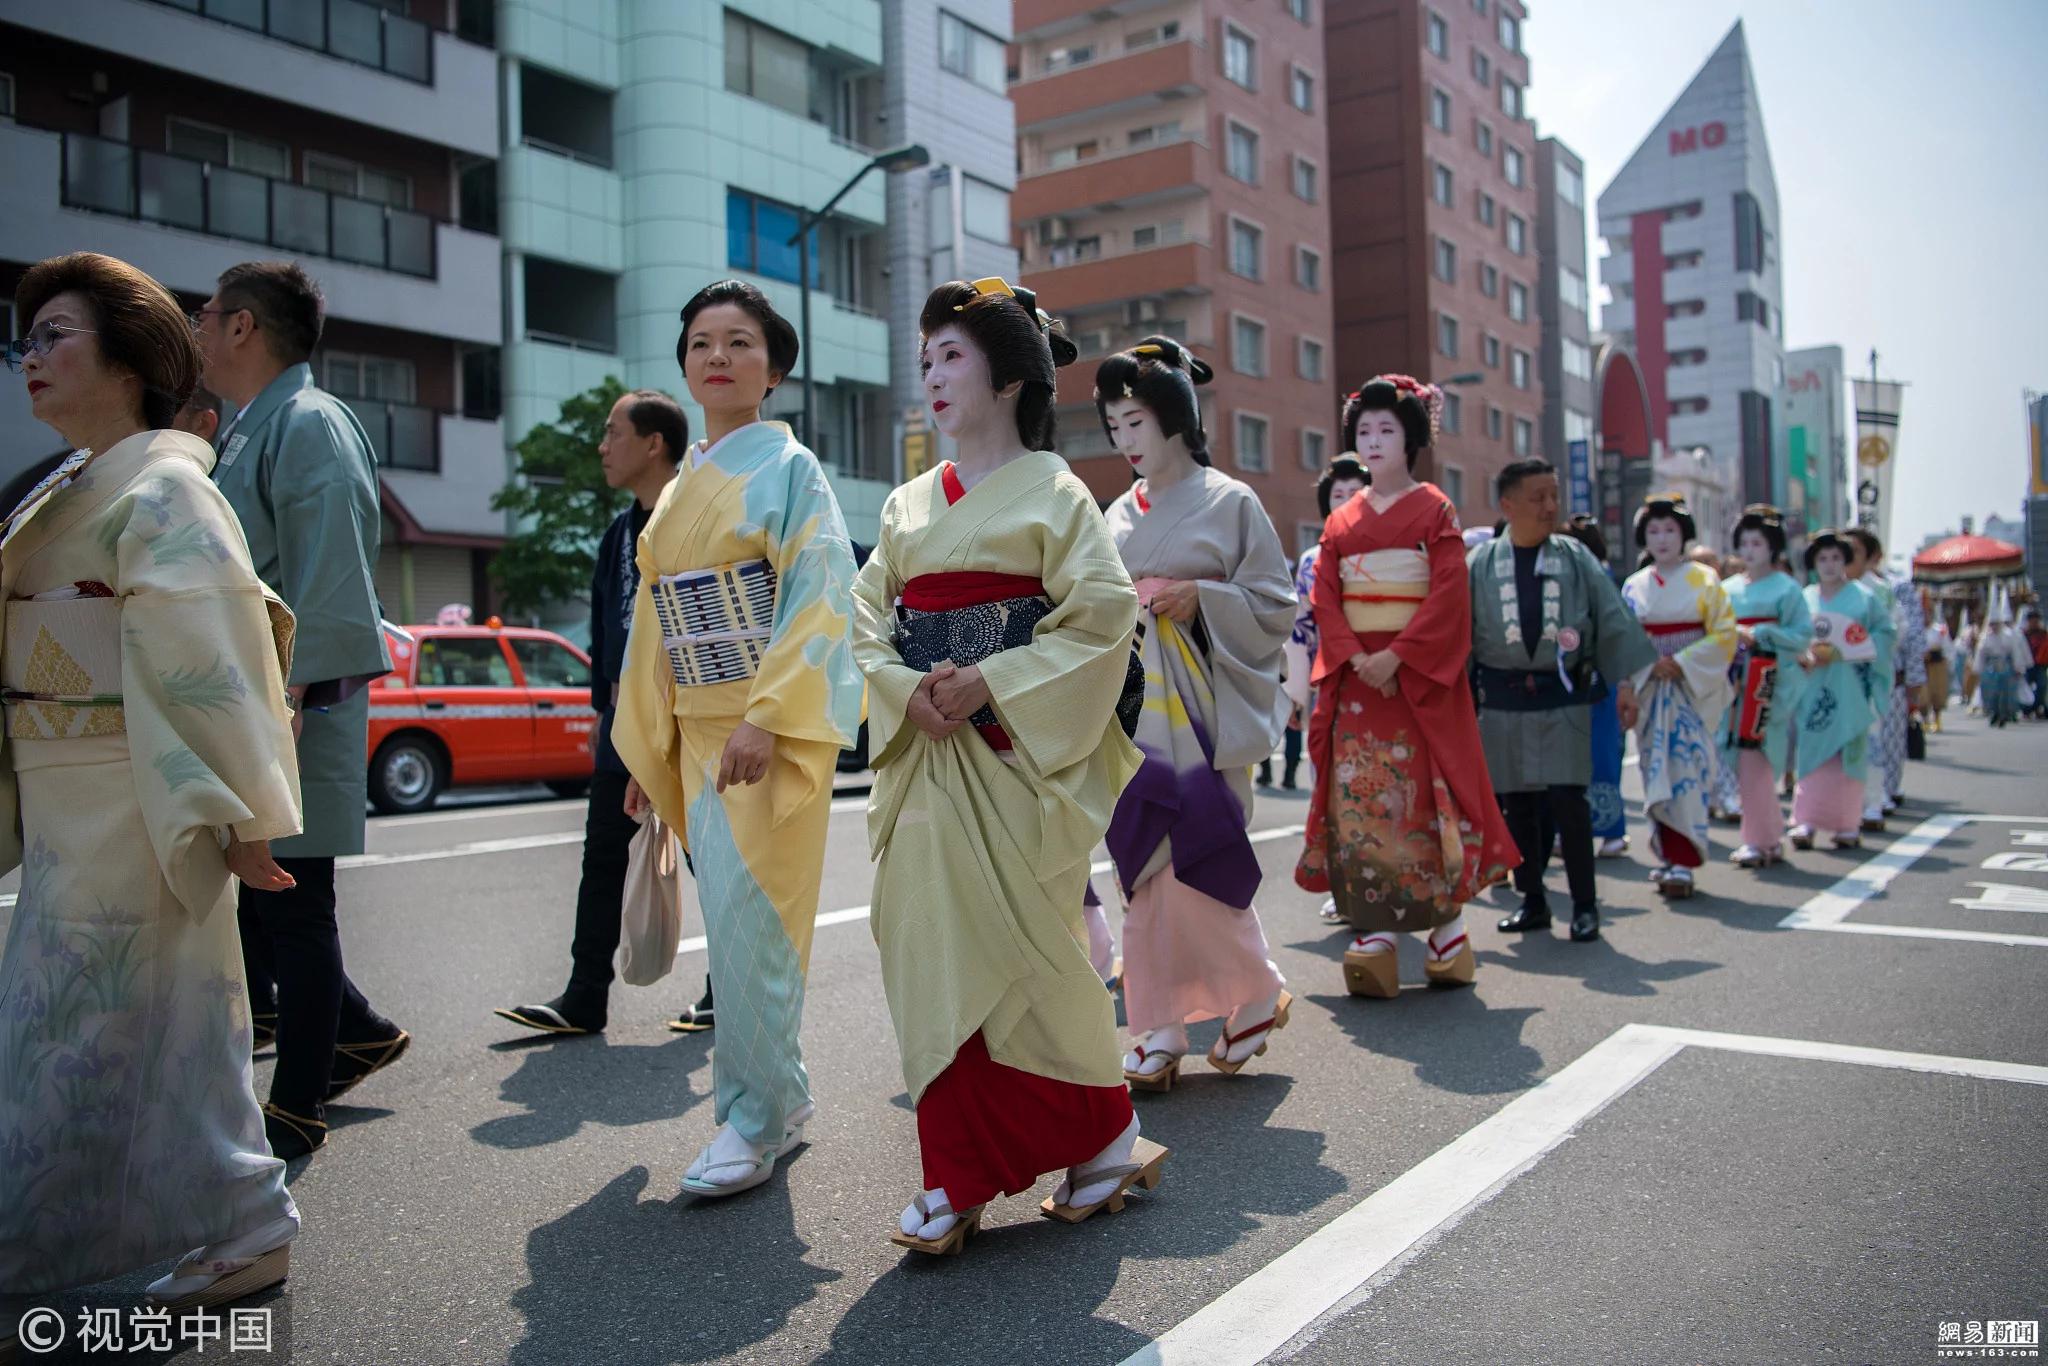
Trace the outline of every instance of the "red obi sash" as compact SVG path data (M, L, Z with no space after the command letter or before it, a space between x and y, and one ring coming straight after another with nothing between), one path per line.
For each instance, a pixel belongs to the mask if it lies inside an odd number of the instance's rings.
M1644 622L1640 623L1647 634L1654 636L1666 636L1690 631L1704 633L1704 624L1698 620L1669 622Z
M1042 581L1026 576L977 571L954 571L915 576L904 584L902 596L903 605L915 611L929 612L950 610L1023 597L1043 597L1046 591ZM1012 740L999 724L975 726L993 750L1006 751L1014 749ZM945 467L944 477L952 482L951 464Z

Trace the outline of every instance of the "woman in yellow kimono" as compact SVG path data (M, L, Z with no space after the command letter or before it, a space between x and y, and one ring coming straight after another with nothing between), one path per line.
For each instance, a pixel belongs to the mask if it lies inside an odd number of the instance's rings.
M1141 757L1129 737L1144 697L1142 669L1132 673L1137 598L1105 521L1083 484L1053 452L1055 360L1074 356L1026 291L988 280L940 285L923 309L921 365L934 426L955 439L960 457L896 489L884 507L879 543L857 582L856 654L870 682L870 742L877 774L868 823L877 866L871 918L907 1088L916 1108L925 1187L903 1212L894 1241L926 1253L955 1252L995 1196L1025 1191L1049 1170L1067 1174L1043 1212L1070 1222L1121 1204L1129 1185L1157 1186L1166 1150L1141 1139L1121 1070L1112 1001L1091 962L1082 908L1090 856Z
M798 1039L836 760L858 731L863 689L850 644L853 559L842 516L817 459L781 424L761 421L759 407L797 361L797 335L756 287L731 280L706 286L684 306L677 351L692 397L704 409L707 438L687 451L680 473L662 494L637 545L640 584L612 734L631 776L626 808L637 816L649 805L683 838L693 860L720 1028L713 1063L718 1133L687 1168L681 1185L699 1196L723 1196L760 1184L799 1142L812 1107Z
M200 356L178 303L147 275L109 257L82 253L41 262L25 275L16 299L30 335L8 347L7 364L25 375L34 414L79 448L6 519L0 562L6 737L0 751L0 872L20 867L23 881L0 963L0 1296L100 1282L183 1252L184 1260L149 1289L161 1304L231 1300L282 1281L299 1220L251 1087L251 1032L231 877L271 891L292 885L268 854L268 841L299 830L298 779L286 694L291 618L255 575L238 523L208 476L214 453L203 440L166 428L199 379ZM0 1352L14 1322L0 1317Z

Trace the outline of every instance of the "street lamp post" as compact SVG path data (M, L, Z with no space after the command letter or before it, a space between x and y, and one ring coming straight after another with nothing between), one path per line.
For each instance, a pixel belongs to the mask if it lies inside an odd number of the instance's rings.
M813 340L811 326L811 235L813 230L870 171L880 169L886 173L911 170L930 164L930 154L922 144L911 144L879 153L850 178L820 210L801 212L797 232L785 244L799 247L801 352L803 396L803 441L815 450L814 395L812 372Z

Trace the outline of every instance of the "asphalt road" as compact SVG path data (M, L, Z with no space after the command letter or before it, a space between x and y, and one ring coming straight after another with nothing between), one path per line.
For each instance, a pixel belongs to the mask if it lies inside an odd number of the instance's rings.
M999 1203L963 1258L920 1260L885 1242L920 1170L871 939L858 915L820 927L803 1039L820 1114L771 1186L719 1203L679 1195L680 1170L711 1135L710 1036L669 1034L662 1022L702 988L701 949L652 989L616 988L606 1036L555 1041L522 1034L490 1008L554 994L565 978L582 804L539 800L373 822L370 853L340 875L350 973L417 1041L407 1058L332 1110L333 1139L292 1177L305 1219L287 1292L273 1297L279 1360L352 1363L1003 1362L1236 1361L1933 1362L1941 1323L2046 1318L2048 1035L2048 725L1997 732L1955 714L1908 777L1909 806L1861 853L1814 851L1761 875L1712 866L1692 901L1661 904L1637 855L1601 865L1610 923L1598 945L1497 933L1504 893L1471 908L1480 979L1470 992L1407 990L1391 1003L1348 998L1338 966L1343 944L1290 881L1305 800L1263 792L1256 813L1266 931L1299 1003L1269 1054L1230 1079L1197 1064L1181 1088L1137 1099L1146 1134L1173 1149L1164 1186L1123 1213L1071 1228L1037 1217L1035 1196ZM822 909L852 911L870 899L860 798L835 806ZM1421 982L1419 952L1406 944L1403 978Z

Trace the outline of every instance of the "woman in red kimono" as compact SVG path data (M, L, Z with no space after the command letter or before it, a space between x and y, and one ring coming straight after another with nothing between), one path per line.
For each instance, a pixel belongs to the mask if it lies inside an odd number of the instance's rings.
M1296 882L1306 890L1332 893L1339 913L1358 932L1343 961L1347 988L1354 994L1387 998L1397 995L1396 932L1427 932L1425 969L1430 985L1470 985L1477 965L1463 926L1463 903L1505 877L1521 860L1492 795L1467 674L1472 629L1464 546L1455 508L1441 490L1412 476L1414 461L1434 438L1442 391L1403 375L1384 375L1347 397L1343 419L1346 449L1355 451L1370 475L1370 488L1331 515L1324 532L1311 599L1320 639L1313 677L1319 688L1308 740L1317 778Z

